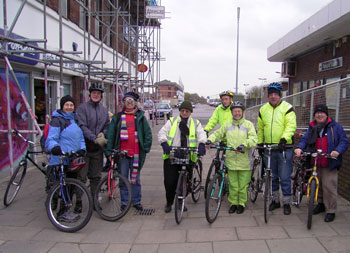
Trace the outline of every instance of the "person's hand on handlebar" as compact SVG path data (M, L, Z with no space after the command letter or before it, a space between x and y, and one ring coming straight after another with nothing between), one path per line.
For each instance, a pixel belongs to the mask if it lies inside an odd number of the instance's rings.
M244 145L239 145L236 149L235 153L237 154L242 153L244 153L245 147Z
M207 142L205 144L206 149L209 150L210 149L210 145L213 143L209 140L207 140Z
M281 138L279 144L278 143L278 148L280 152L284 151L286 148L286 144L287 142L285 138Z
M339 152L338 152L334 150L330 153L330 156L333 158L337 158L339 156Z

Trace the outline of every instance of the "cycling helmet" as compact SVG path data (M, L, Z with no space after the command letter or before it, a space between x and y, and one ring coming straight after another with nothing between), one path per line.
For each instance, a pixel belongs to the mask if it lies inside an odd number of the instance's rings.
M219 94L220 98L222 98L222 96L231 96L229 97L233 98L233 92L228 90L226 91L224 91Z
M84 158L82 157L78 157L74 159L73 159L69 165L67 167L67 172L76 173L82 169L86 163L85 162Z
M104 91L104 89L102 83L91 83L91 85L89 89L89 91L90 93L95 90L99 91L103 93Z
M245 110L245 106L239 101L235 101L235 102L231 104L230 109L231 110L235 108L241 108L243 112Z
M280 83L272 82L274 83L270 83L268 86L268 94L274 93L278 93L281 97L282 85Z

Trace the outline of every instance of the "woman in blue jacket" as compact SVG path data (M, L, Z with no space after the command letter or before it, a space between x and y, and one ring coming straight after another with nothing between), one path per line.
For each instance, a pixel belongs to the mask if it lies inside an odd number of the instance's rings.
M74 114L75 104L74 99L69 95L65 95L67 96L62 97L60 103L61 109L53 112L52 117L49 128L49 133L46 140L45 144L45 148L51 153L50 158L49 165L49 169L53 168L52 167L60 164L60 157L62 154L62 152L67 153L76 152L79 156L84 156L86 152L86 147L85 142L82 131L75 121L75 112ZM68 220L76 220L79 215L69 210L64 210L59 218L68 222ZM67 177L77 177L76 173L66 173ZM81 204L78 199L75 207L79 206L81 211ZM69 164L68 157L64 162L65 166ZM76 207L75 211L75 212L79 213L79 211Z
M328 107L324 105L317 105L314 110L314 120L310 122L308 130L301 139L294 152L295 152L296 156L300 156L301 152L303 151L313 152L318 149L322 149L326 153L337 159L328 159L324 157L319 158L317 162L317 171L320 181L319 195L318 200L319 202L313 211L313 214L317 214L326 211L325 222L332 222L335 218L335 214L337 206L337 197L338 171L342 164L342 156L346 151L348 147L348 139L342 126L338 123L328 116Z

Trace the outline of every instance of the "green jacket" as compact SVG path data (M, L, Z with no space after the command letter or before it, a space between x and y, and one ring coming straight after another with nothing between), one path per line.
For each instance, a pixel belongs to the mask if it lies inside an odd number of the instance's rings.
M204 129L205 131L210 132L219 122L220 127L226 122L228 122L232 120L232 114L229 105L226 109L223 105L219 105L214 111L212 115L209 120Z
M253 123L243 118L237 121L233 120L227 122L207 138L212 142L216 142L220 140L225 136L227 140L227 146L230 147L236 148L240 145L245 145L245 153L241 153L237 154L233 151L226 151L226 159L225 164L229 170L250 170L250 159L247 150L257 145L257 135Z
M265 104L260 108L259 113L257 127L258 125L258 144L262 143L275 144L279 143L281 138L285 138L288 144L293 144L293 137L297 127L296 120L296 115L292 105L284 101L283 101L274 108L270 103Z
M139 168L141 169L144 163L146 157L146 153L149 153L151 148L152 142L152 132L150 127L144 115L143 111L138 110L136 113L137 118L136 119L136 128L138 132L139 144ZM109 126L107 133L107 137L108 141L105 149L120 149L120 145L121 143L120 139L121 123L121 116L122 112L113 115L112 119ZM106 157L112 153L109 151L105 151Z

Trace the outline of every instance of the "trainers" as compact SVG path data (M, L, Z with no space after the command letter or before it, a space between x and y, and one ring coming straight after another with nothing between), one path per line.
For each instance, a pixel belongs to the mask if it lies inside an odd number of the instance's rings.
M291 208L289 204L284 204L284 215L290 215L291 213Z
M272 201L270 205L269 206L269 211L273 211L275 209L280 208L280 203L278 202Z
M228 212L231 213L235 213L237 208L237 205L231 205L231 207L230 207Z
M321 212L325 212L325 207L324 203L318 203L314 209L313 210L313 214L315 215L321 213Z
M335 218L335 213L327 213L324 220L326 222L332 222Z
M72 223L78 221L80 219L80 215L77 214L69 210L63 213L63 214L59 216L57 220L61 222Z
M167 213L171 212L172 208L172 205L171 204L167 204L164 209L164 212Z
M134 204L133 207L137 209L135 210L142 211L143 210L143 206L139 203L140 204Z
M245 208L241 205L238 205L236 213L239 214L243 213Z
M81 213L82 211L82 201L81 200L77 200L76 203L74 210L75 213Z

